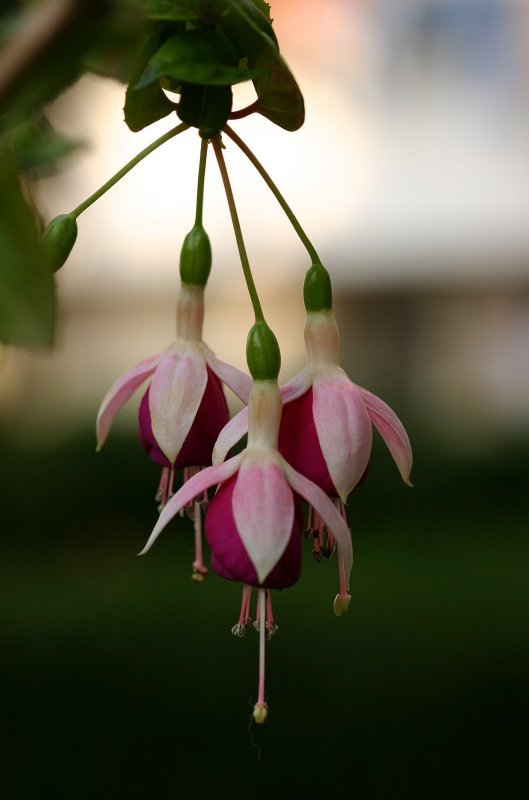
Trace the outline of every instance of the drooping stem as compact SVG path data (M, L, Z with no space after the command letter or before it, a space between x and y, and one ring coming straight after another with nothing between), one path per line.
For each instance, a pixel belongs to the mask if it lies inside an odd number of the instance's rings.
M105 193L117 183L129 172L148 155L175 136L188 129L188 125L182 123L164 134L144 149L125 165L112 177L95 192L73 210L70 214L76 218L96 201Z
M196 206L195 225L199 225L202 223L205 177L208 141L202 138L201 143L197 191Z
M248 258L232 190L222 151L222 147L220 135L217 135L212 141L223 183L227 199L242 267L245 279L252 304L256 321L264 321L264 317Z
M227 124L223 130L237 145L247 157L259 173L276 198L306 249L313 263L321 263L318 253L299 222L299 221L275 183L270 176L261 163L246 144L243 141Z

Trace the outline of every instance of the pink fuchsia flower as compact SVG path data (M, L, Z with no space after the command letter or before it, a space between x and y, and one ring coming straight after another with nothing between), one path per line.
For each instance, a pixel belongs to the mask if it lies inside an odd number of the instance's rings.
M339 497L344 504L349 494L362 478L368 466L372 442L372 424L379 430L406 484L411 485L409 479L412 463L412 453L408 436L400 420L387 404L375 395L350 381L339 365L339 331L331 309L307 313L305 331L308 365L281 389L283 409L279 436L279 451L293 467L319 486L329 495ZM213 463L218 463L224 459L231 448L244 434L247 426L247 410L243 409L222 431L213 451Z
M262 665L258 699L254 713L255 721L262 722L266 716L264 689L264 632L272 633L276 627L272 617L269 590L286 588L297 580L300 572L302 518L300 504L303 498L318 512L336 541L340 566L340 589L335 601L335 610L339 613L346 608L350 599L348 584L352 561L352 547L350 533L346 523L335 505L321 489L293 468L279 453L277 446L282 404L277 382L273 380L256 380L250 395L248 409L248 444L244 451L224 462L208 468L188 480L166 505L142 553L146 553L170 520L192 499L214 485L219 487L206 512L206 536L212 552L212 566L221 576L244 584L241 614L233 633L241 636L249 620L250 586L259 589L259 609L262 657Z
M166 350L140 362L119 378L106 394L99 411L97 421L97 450L101 449L116 415L136 389L150 377L151 382L142 399L139 415L140 439L145 450L155 462L169 468L198 466L211 462L211 451L217 435L230 417L221 384L226 383L243 402L247 402L251 385L251 378L235 368L216 358L202 340L204 309L204 287L183 284L177 305L177 338Z
M162 508L173 493L174 468L184 468L184 480L202 466L210 464L214 443L221 429L230 419L222 384L226 384L243 402L247 402L252 383L251 378L237 369L218 359L202 340L204 309L204 287L183 283L177 305L177 338L165 351L143 360L118 379L105 396L97 418L97 450L101 449L116 415L135 390L150 377L151 381L143 396L139 410L139 431L141 444L151 459L163 467L161 478L156 498ZM195 519L195 559L193 563L193 580L201 582L207 573L202 556L201 511L199 503L188 509Z

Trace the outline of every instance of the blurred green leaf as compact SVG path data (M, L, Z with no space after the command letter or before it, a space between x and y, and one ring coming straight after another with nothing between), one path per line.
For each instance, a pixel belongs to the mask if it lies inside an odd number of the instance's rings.
M231 85L256 77L260 70L247 68L240 60L245 54L238 55L232 44L220 31L211 29L205 30L194 29L180 32L167 41L150 60L144 73L136 88L142 88L162 76L168 76L187 83L222 86Z
M199 19L201 15L200 9L201 3L197 0L139 0L138 5L141 10L151 19L157 20L188 21Z
M232 9L245 23L248 31L253 31L252 48L254 58L250 63L260 69L260 74L253 81L257 96L256 110L271 121L290 132L296 130L303 125L305 116L303 96L291 71L281 55L270 23L257 9L251 0L228 0ZM237 26L237 35L241 35L241 27ZM230 24L229 17L226 24Z
M8 153L0 149L0 341L19 344L39 344L50 345L53 339L55 312L54 281L45 255L38 238L33 216L23 197L15 170Z
M126 93L124 110L125 120L130 130L136 132L171 113L175 108L175 104L172 103L162 90L157 80L141 88L135 88L135 85L143 74L151 58L158 50L162 41L160 33L154 33L146 42L137 57L130 76L130 81Z
M12 152L13 158L17 171L27 173L38 170L40 175L48 173L54 170L56 161L74 152L85 143L69 138L57 133L52 127L45 117L41 115L13 126L4 136L4 142L7 148Z

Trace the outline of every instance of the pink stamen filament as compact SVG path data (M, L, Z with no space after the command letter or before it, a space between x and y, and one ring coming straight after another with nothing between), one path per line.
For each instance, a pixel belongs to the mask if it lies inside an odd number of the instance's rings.
M195 501L194 504L194 519L195 541L195 559L192 565L193 569L192 579L196 582L203 582L208 572L207 568L203 561L202 534L202 513L200 503Z
M161 511L165 505L167 501L167 491L169 471L168 467L163 467L157 492L156 491L155 499L158 503L158 510Z
M241 638L245 635L246 629L251 622L250 615L250 607L252 587L246 584L243 585L241 606L239 618L237 624L233 626L231 630L234 635Z

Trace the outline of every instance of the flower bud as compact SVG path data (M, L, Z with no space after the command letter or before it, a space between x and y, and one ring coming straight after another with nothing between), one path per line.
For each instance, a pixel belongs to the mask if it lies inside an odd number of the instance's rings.
M332 309L332 288L329 274L325 268L319 263L314 263L308 270L305 277L303 290L305 307L307 311L315 312Z
M195 224L186 236L184 240L180 255L180 276L183 283L198 286L205 286L207 282L211 269L212 257L211 247L209 238L204 228L201 224Z
M53 271L57 271L66 261L76 241L78 230L76 219L72 214L62 214L51 220L43 234L42 241L48 260Z
M278 376L281 364L281 357L278 343L275 335L264 320L260 320L253 325L248 335L246 349L246 354L249 370L254 380L276 380Z

